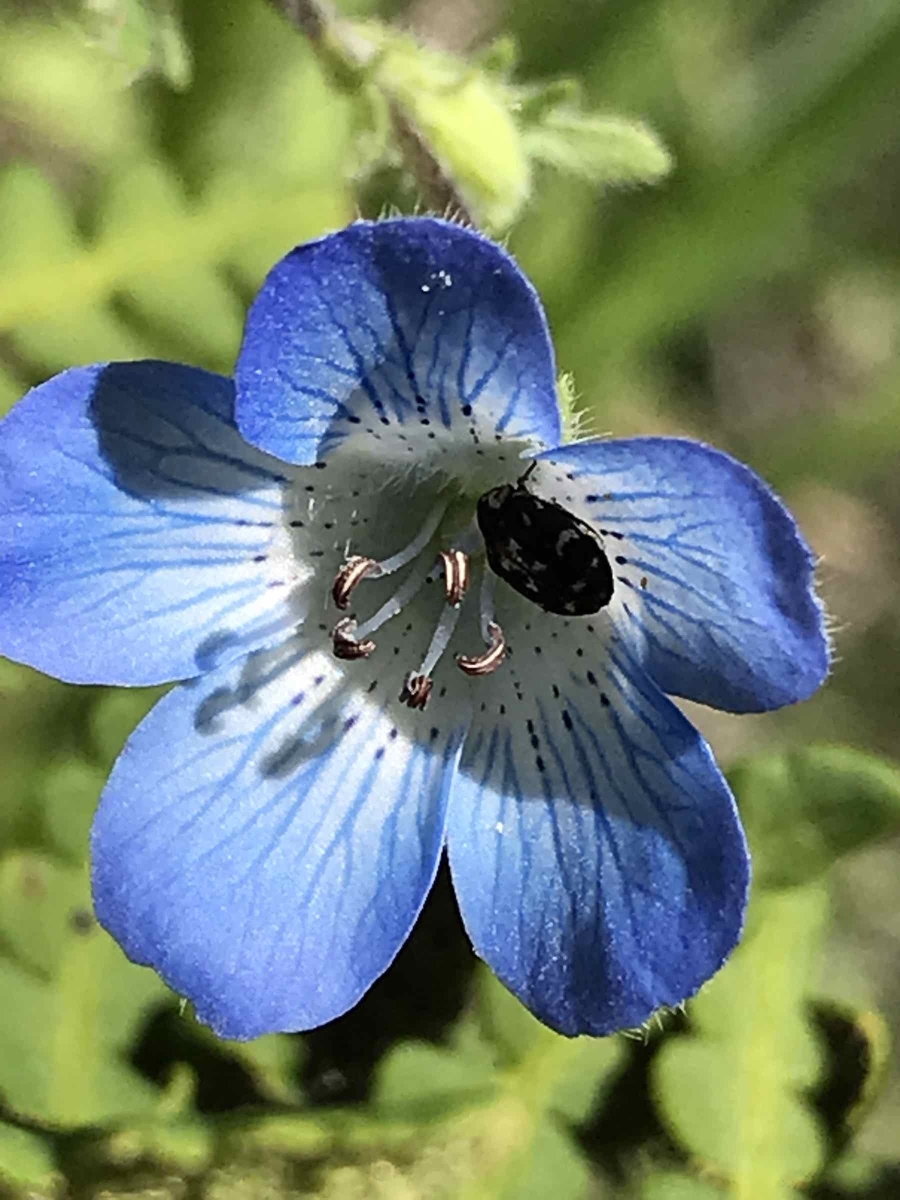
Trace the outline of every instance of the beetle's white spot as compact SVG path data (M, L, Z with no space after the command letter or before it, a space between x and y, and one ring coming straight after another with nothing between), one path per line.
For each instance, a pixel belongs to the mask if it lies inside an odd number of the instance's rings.
M504 824L502 821L498 821L495 825L495 830L498 834L502 834L504 831Z

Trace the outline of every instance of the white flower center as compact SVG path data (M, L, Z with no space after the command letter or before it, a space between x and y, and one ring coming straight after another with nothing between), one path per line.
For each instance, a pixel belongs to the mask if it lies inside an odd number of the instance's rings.
M454 544L435 552L433 543L450 504L443 499L433 507L420 528L406 547L380 561L358 555L349 556L337 574L332 589L332 598L337 609L346 610L353 594L364 581L382 579L413 563L412 569L394 593L361 625L352 617L342 617L332 629L333 654L340 659L368 658L377 648L372 636L386 623L401 613L426 582L432 582L443 574L445 589L445 601L421 665L407 675L400 698L411 707L421 709L427 704L432 688L432 675L453 637L470 581L472 555L482 553L483 545L473 520L454 540ZM482 570L481 601L481 626L487 650L476 656L456 655L457 666L468 675L490 674L502 663L505 651L505 639L493 616L493 576L485 563Z

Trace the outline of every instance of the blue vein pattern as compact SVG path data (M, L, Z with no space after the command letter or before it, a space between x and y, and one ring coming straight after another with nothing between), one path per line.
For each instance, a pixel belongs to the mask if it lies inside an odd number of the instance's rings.
M200 1017L223 1036L252 1037L271 1030L315 1027L350 1007L389 964L405 939L432 883L443 840L446 804L465 728L459 717L413 722L397 702L403 672L400 666L379 666L377 687L346 692L335 659L295 639L205 677L200 685L179 687L162 700L130 739L105 792L93 833L94 893L98 915L135 961L153 964L176 991L193 999Z
M428 217L359 224L292 252L270 275L250 316L236 381L165 363L102 364L66 372L31 392L3 423L0 435L0 652L74 682L145 684L195 677L163 698L130 739L105 790L92 837L97 914L134 960L153 965L220 1035L238 1037L314 1027L346 1011L395 957L429 891L445 836L460 905L476 950L539 1017L561 1032L607 1034L691 995L720 965L740 935L750 864L733 801L705 743L663 691L740 712L772 708L807 696L827 673L828 645L812 586L813 560L785 507L750 470L701 443L659 438L587 442L542 452L527 486L587 520L601 537L616 580L611 603L594 618L550 617L500 582L495 608L507 638L507 660L495 674L471 682L453 668L451 654L478 646L478 602L465 604L456 638L438 667L429 711L411 711L397 701L404 675L422 661L444 600L442 587L423 587L401 616L380 627L372 661L339 662L330 652L331 584L347 552L389 557L413 539L449 475L464 485L473 466L486 487L511 481L509 459L559 442L552 349L538 298L510 258L480 235ZM366 582L352 603L369 616L401 579Z
M812 588L814 562L789 513L766 485L746 467L721 452L697 442L671 437L589 442L543 454L550 496L568 493L581 515L606 533L607 549L615 568L617 591L612 609L620 636L639 646L646 670L665 692L738 713L764 711L808 697L820 684L828 668L828 646L822 634L822 613Z
M356 224L336 234L297 248L272 271L251 310L236 375L238 426L250 442L290 463L309 464L328 455L345 442L369 448L376 439L379 456L385 460L440 453L482 440L519 439L550 447L561 439L552 346L540 304L530 284L503 250L480 236L445 221L425 218Z
M280 536L285 466L249 447L232 426L233 388L230 381L193 368L164 363L147 362L76 368L31 391L5 420L0 448L0 574L5 606L0 652L72 682L156 684L197 674L199 653L206 644L218 646L225 659L247 652L291 619L291 588L283 558L271 553Z
M694 992L720 966L740 935L748 883L748 861L743 836L729 790L702 738L620 646L607 647L581 623L543 620L518 639L507 684L491 689L492 708L476 715L454 789L448 827L450 863L463 917L475 947L509 988L543 1021L565 1034L603 1034L644 1021L657 1007L676 1004ZM528 676L537 657L542 683L536 688Z

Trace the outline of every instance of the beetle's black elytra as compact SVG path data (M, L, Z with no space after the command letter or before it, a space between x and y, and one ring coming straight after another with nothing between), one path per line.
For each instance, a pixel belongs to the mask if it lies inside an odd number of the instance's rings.
M483 494L477 503L477 521L485 543L487 559L492 570L518 592L547 612L567 616L591 615L598 612L610 602L614 588L613 574L600 537L589 525L556 503L533 495L524 484L533 467L515 484L502 485Z

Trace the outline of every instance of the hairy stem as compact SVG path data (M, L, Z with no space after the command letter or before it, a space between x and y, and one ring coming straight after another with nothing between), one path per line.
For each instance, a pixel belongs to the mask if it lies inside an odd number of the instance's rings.
M388 95L387 104L395 141L402 155L405 166L413 177L428 208L474 226L475 222L466 202L455 183L426 139L405 110ZM334 69L336 55L342 60L345 67L362 69L367 61L364 49L352 35L352 31L337 19L332 8L321 0L271 0L272 4L307 38L328 68Z

